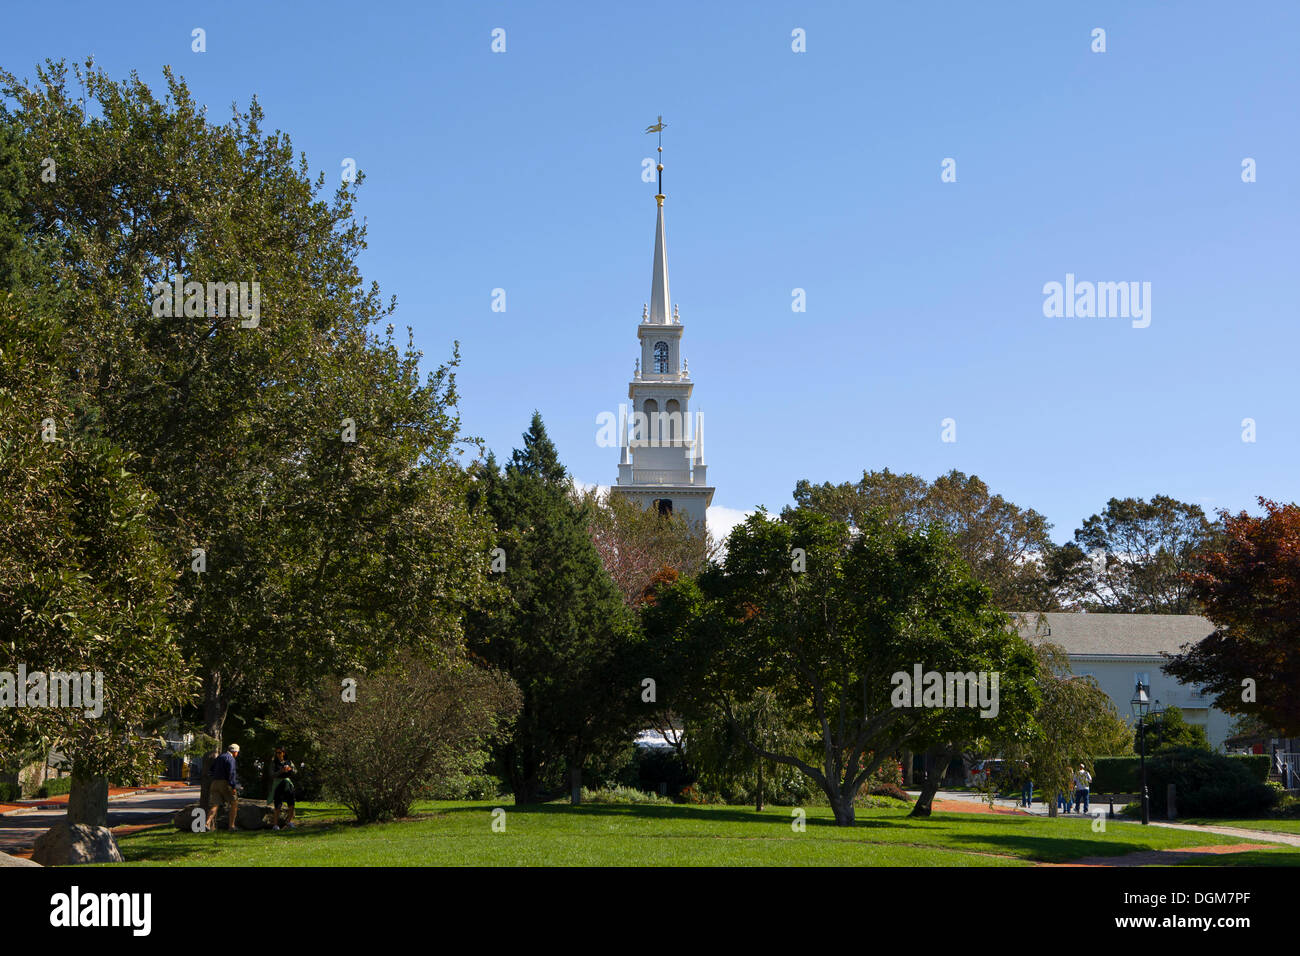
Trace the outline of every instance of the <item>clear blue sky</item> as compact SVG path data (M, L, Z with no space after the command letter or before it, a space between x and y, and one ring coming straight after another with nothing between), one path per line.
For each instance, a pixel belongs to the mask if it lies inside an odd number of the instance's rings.
M710 9L701 4L229 3L174 4L43 3L11 6L0 42L0 65L26 76L43 57L94 58L119 77L135 69L154 87L170 63L218 117L256 93L269 120L333 178L349 156L367 173L359 207L371 230L362 270L393 294L431 364L461 341L464 427L506 455L539 408L568 468L585 483L611 483L618 452L596 446L596 415L625 400L642 304L649 296L655 189L639 176L655 142L641 130L664 114L669 264L719 507L780 509L798 479L843 481L880 467L933 477L954 467L983 477L997 493L1047 514L1060 541L1112 496L1169 494L1210 507L1249 508L1255 495L1300 498L1300 374L1296 360L1300 146L1300 3L745 3ZM1151 282L1151 326L1139 330L1122 318L1045 318L1042 286L1069 273L1081 280ZM206 29L207 53L190 52L192 28ZM1242 158L1256 159L1258 182L1241 182ZM941 442L941 419L956 419L957 442ZM956 159L957 183L939 181L944 158ZM1106 53L1091 52L1093 27L1106 29ZM806 289L807 312L791 312L793 288ZM791 52L793 29L806 30L807 53ZM506 313L490 311L495 287L507 291ZM491 52L491 31L506 30L506 53ZM1245 417L1257 421L1257 442L1240 440Z

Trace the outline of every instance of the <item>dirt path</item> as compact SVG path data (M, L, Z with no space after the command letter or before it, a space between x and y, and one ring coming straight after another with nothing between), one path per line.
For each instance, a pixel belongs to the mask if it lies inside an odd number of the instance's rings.
M1133 867L1153 865L1174 865L1199 856L1210 855L1224 855L1264 849L1277 849L1276 843L1243 843L1241 844L1217 845L1171 850L1155 850L1141 851L1119 856L1101 856L1087 857L1064 863L1041 863L1037 865L1048 867Z

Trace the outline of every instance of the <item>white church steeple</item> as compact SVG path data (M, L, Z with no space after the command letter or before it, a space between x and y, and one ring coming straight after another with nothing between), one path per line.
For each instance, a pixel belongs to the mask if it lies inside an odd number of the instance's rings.
M651 297L648 321L653 324L669 324L669 316L668 312L670 300L664 222L664 196L662 192L655 196L658 206L653 264ZM658 167L661 178L663 166L661 161Z
M619 476L613 491L666 514L677 512L703 527L715 488L708 486L702 443L702 416L697 412L692 420L690 402L693 386L680 346L683 328L677 306L670 305L666 247L661 134L666 125L660 120L645 131L660 134L658 171L657 216L653 256L651 297L637 330L642 351L627 392L631 403L621 426Z

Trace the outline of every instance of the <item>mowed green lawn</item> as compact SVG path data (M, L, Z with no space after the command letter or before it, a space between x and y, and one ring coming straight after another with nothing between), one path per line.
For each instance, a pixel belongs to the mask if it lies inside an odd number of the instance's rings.
M1277 819L1205 818L1195 818L1181 819L1177 821L1199 825L1209 825L1240 828L1254 830L1300 834L1300 819Z
M1091 819L1052 819L997 814L937 813L928 820L909 820L906 809L862 809L853 828L836 828L828 808L807 808L806 832L794 832L790 808L772 808L759 815L744 807L665 805L586 805L574 808L562 803L525 807L489 802L420 803L414 819L358 827L340 806L320 803L299 806L299 830L196 834L163 827L122 837L118 842L128 865L179 866L504 866L537 865L653 866L684 865L1016 866L1039 861L1064 862L1090 856L1116 856L1139 851L1239 842L1231 838L1108 820L1105 832L1093 832ZM504 807L505 831L492 831L492 808Z

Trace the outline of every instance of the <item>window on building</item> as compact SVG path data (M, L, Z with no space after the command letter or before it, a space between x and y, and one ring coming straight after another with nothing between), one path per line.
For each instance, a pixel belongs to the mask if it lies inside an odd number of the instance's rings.
M663 375L669 371L669 347L666 342L660 341L655 344L654 349L654 357L655 371Z
M646 399L643 405L645 417L644 434L641 436L642 440L654 443L658 441L660 437L659 420L659 408L656 399Z
M684 438L684 424L679 402L675 399L668 399L665 403L665 431L664 438L668 441L676 441Z
M653 503L661 516L668 516L672 514L672 501L669 499L657 499Z

